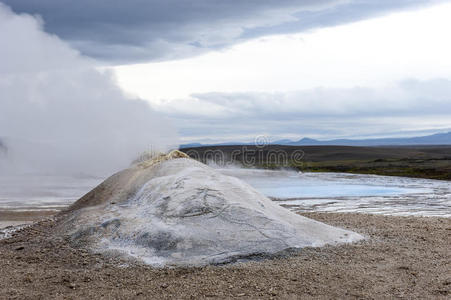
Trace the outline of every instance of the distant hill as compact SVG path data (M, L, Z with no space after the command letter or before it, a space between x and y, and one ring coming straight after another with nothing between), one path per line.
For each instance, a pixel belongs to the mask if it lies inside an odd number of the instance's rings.
M300 140L296 141L285 139L272 142L271 144L276 145L303 146L319 146L324 145L347 146L398 146L421 145L451 145L451 132L446 133L440 133L426 136L405 138L390 138L368 139L349 139L319 140L308 138L304 138ZM206 146L240 145L253 145L253 143L237 143L227 142L229 143L213 144L206 144L194 143L181 145L180 148L186 148Z
M222 143L207 143L203 144L199 143L192 143L182 144L178 147L181 149L190 148L202 147L207 146L224 146L243 145L253 145L253 143L237 142L226 142Z
M304 138L298 141L285 142L287 141L285 140L276 141L272 144L289 145L329 145L352 146L392 146L415 145L451 145L451 132L446 133L442 133L431 135L418 137L404 138L391 138L369 139L339 139L322 141L308 138Z

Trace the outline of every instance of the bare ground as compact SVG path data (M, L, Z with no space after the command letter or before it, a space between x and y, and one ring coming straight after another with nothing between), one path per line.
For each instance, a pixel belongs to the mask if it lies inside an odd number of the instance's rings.
M76 299L83 298L100 299L156 298L160 299L177 298L251 298L268 299L272 298L295 299L323 298L332 299L354 298L365 299L403 298L414 299L449 299L451 287L451 218L391 217L360 214L309 213L304 215L329 224L348 228L367 235L368 239L360 243L335 247L308 248L291 257L224 266L213 266L202 268L154 269L138 263L126 262L90 253L84 250L73 248L63 240L56 240L50 234L53 221L45 221L21 231L11 238L0 241L0 299L52 299Z
M26 211L4 210L0 210L0 229L4 227L30 223L41 220L46 217L50 217L57 212L54 210L38 210Z

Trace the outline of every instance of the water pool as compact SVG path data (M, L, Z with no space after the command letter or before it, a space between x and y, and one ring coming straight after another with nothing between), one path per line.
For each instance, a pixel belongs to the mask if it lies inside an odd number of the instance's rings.
M70 176L30 174L24 174L22 175L0 176L0 210L59 210L68 206L78 199L97 185L103 180L102 178L87 176Z
M451 183L447 181L420 179L399 177L334 173L299 173L291 171L280 171L233 169L221 169L222 173L242 179L261 192L280 204L294 211L317 211L374 213L392 215L415 215L451 217Z

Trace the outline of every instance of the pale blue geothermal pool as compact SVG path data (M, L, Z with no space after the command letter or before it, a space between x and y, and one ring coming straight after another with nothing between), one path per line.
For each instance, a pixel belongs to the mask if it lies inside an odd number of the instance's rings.
M361 184L338 183L322 182L318 181L314 182L303 181L302 179L295 180L291 179L285 180L276 180L269 182L254 180L248 180L248 182L264 194L270 197L277 198L299 198L310 197L314 198L319 197L351 197L362 196L366 197L371 196L386 196L411 193L417 193L418 189L409 188L376 186Z
M295 211L360 212L393 215L415 215L451 217L451 183L446 181L384 176L347 174L339 173L300 173L292 171L277 171L246 169L221 169L223 173L240 178L264 194L283 206Z

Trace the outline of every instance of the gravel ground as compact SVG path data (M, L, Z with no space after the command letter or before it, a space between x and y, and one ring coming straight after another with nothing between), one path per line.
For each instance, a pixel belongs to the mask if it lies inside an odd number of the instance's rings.
M221 266L213 266L201 268L154 269L139 263L110 258L81 249L74 249L64 240L55 239L51 234L54 221L50 220L40 222L15 233L13 237L0 241L0 299L78 299L82 298L101 299L156 298L161 299L186 298L251 298L268 299L351 298L370 299L391 298L426 299L449 299L451 288L451 220L446 218L396 217L358 214L321 213L310 213L302 215L333 225L344 227L366 235L368 240L356 244L333 247L307 248L290 257Z

